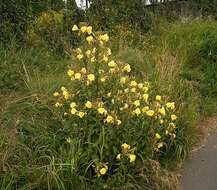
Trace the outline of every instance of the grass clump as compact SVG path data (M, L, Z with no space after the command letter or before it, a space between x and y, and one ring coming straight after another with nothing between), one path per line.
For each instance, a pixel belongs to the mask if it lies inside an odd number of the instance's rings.
M170 32L165 39L169 40L168 41L168 47L173 50L182 65L180 76L181 75L183 79L185 79L194 84L195 88L199 92L201 100L201 110L205 115L215 111L213 110L216 100L216 75L216 70L217 66L216 59L216 47L217 39L216 41L217 26L214 21L205 21L201 20L199 21L195 21L191 23L181 24L175 25L172 27Z
M64 67L62 63L64 63L64 60L53 55L50 51L43 47L39 48L28 46L24 46L23 48L17 47L16 42L11 42L7 48L0 44L0 55L1 59L0 70L0 86L1 90L0 94L7 94L11 92L25 91L28 83L32 78L36 78L39 74L46 73L46 71L51 70L53 74L57 71L63 71ZM58 68L56 67L58 64Z

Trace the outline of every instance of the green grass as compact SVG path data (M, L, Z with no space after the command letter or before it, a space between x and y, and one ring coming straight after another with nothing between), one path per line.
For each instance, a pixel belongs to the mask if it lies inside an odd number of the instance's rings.
M68 83L64 77L69 59L56 57L45 48L18 48L14 43L6 49L0 45L0 88L0 186L0 190L13 189L76 189L79 185L79 189L109 189L113 187L120 187L116 189L146 189L173 190L177 188L177 168L189 154L193 145L197 140L197 123L203 118L214 113L216 109L217 91L216 87L217 65L216 59L217 41L217 23L213 21L205 21L201 20L190 23L182 23L168 24L166 29L158 28L151 34L146 34L142 43L149 44L150 48L141 48L141 44L137 44L140 48L126 47L114 53L118 59L132 65L133 71L139 78L150 81L155 91L160 94L165 94L164 98L175 101L178 105L177 110L180 117L177 132L177 136L172 146L165 154L155 157L150 160L144 160L143 165L136 166L134 176L129 173L125 175L119 174L101 180L91 179L86 176L78 175L80 170L84 170L88 168L87 152L84 151L79 138L74 138L70 144L66 144L62 134L66 133L61 127L65 121L53 111L50 99L51 94L58 88Z

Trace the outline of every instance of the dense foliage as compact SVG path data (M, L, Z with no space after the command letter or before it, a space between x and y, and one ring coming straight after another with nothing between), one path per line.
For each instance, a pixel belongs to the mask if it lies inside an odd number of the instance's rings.
M95 27L101 30L111 30L115 33L120 31L116 26L131 28L131 30L143 33L149 31L156 22L153 17L153 15L164 16L171 21L177 20L181 16L212 16L216 17L215 13L217 8L215 0L199 1L201 0L179 1L174 1L170 2L166 1L161 4L157 4L153 0L153 6L146 6L144 0L130 0L124 1L120 0L116 1L110 0L106 1L98 0L90 0L90 8L85 11L78 8L74 0L68 0L66 4L63 0L42 0L38 1L24 0L10 0L8 1L4 0L0 2L0 20L2 21L0 24L0 41L6 43L12 38L18 39L20 41L25 41L25 35L29 24L34 24L36 17L43 13L53 10L59 12L60 10L64 17L64 22L61 24L64 29L64 33L72 43L70 36L67 30L72 23L71 21L77 22L85 21L90 23ZM62 51L61 47L59 51Z
M49 10L54 10L58 11L63 9L67 6L68 7L70 13L70 11L74 12L78 9L77 8L75 1L68 1L67 5L66 6L62 0L41 0L37 1L27 0L2 0L0 3L0 21L1 19L0 28L0 39L1 43L2 41L6 44L12 38L18 39L20 41L24 41L27 29L27 27L30 23L34 22L34 19L43 12Z
M149 30L151 26L151 19L149 14L145 6L144 1L140 0L136 0L118 1L110 0L106 1L100 0L94 0L96 1L92 1L90 8L87 13L90 19L91 23L93 23L96 27L101 26L101 29L110 29L116 25L124 25L129 27L132 29L142 31L144 32Z

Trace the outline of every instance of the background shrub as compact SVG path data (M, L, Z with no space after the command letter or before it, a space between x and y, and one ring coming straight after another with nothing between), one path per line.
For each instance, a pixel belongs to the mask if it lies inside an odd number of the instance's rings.
M133 0L122 1L118 0L118 1L109 0L107 1L97 0L93 0L91 5L90 8L87 13L87 17L91 24L96 28L98 28L102 30L108 30L112 27L116 25L122 25L126 26L131 29L137 31L142 31L144 32L149 30L151 26L152 23L151 18L148 11L146 10L144 2L140 0L132 1Z
M64 27L63 22L64 24L64 16L62 12L58 12L51 10L50 10L43 13L35 19L35 22L31 25L29 26L28 33L28 41L34 45L38 46L43 44L56 53L59 53L63 55L65 38Z
M25 5L21 3L21 1L12 0L6 1L8 0L2 0L0 3L0 13L1 11L0 18L1 22L0 23L0 41L7 45L9 40L13 38L18 39L18 41L22 41L23 39L24 32L26 29L28 22L29 24L30 18L30 14L29 16L28 11L25 6Z

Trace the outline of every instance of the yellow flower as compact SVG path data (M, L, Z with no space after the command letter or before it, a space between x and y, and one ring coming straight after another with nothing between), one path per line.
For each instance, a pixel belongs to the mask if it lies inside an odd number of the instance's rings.
M55 107L61 107L63 105L61 103L57 102L55 105Z
M64 95L65 100L68 100L69 98L69 94L68 93Z
M148 101L149 95L147 94L143 94L143 98L145 101L146 103Z
M128 157L130 161L130 163L134 162L136 158L136 155L134 154L129 154Z
M81 29L82 33L85 33L87 31L87 27L86 26L82 26Z
M82 68L81 71L81 73L86 74L87 71L86 68Z
M85 113L83 112L79 112L78 115L81 119L82 118L85 116Z
M76 108L72 108L71 110L71 114L74 115L78 112L77 111Z
M113 123L114 121L113 117L110 115L108 115L106 119L106 122L109 123Z
M85 53L88 58L89 58L91 54L91 50L87 50Z
M139 83L138 86L139 89L142 89L143 88L143 84L141 83Z
M157 144L157 148L159 149L163 147L164 143L163 145L163 142L161 142Z
M111 101L113 105L115 102L115 100L113 99Z
M108 42L109 41L109 37L108 34L103 34L105 35L100 35L99 37L99 41L100 40L104 42Z
M92 32L92 28L93 27L89 26L86 28L86 32L90 35Z
M105 175L108 169L105 167L104 167L100 169L100 173L101 175Z
M125 91L123 92L128 93L129 92L129 88L127 88L123 90Z
M79 29L77 25L74 25L72 28L73 33L74 31L78 31Z
M121 77L120 79L120 83L123 84L125 84L127 79L127 77Z
M72 141L70 137L66 139L67 143L69 143L69 145Z
M133 114L136 114L137 116L141 114L141 112L140 108L136 108L133 112Z
M160 120L160 124L163 124L164 122L164 120Z
M144 85L148 87L150 86L150 83L146 81L145 83L144 81Z
M127 109L129 106L126 102L124 105L124 109Z
M146 115L152 117L154 115L154 111L152 110L148 110L146 113Z
M70 107L70 108L74 108L78 105L74 102L71 102Z
M161 137L159 133L156 133L155 136L156 139L161 139Z
M157 100L155 101L161 101L162 97L161 99L161 96L157 95L155 99Z
M66 89L63 85L61 88L61 91L66 91Z
M149 88L145 86L144 88L143 86L143 90L145 93L148 92Z
M99 74L102 74L106 72L102 69L99 69Z
M122 121L121 123L121 120L117 120L117 125L121 125Z
M78 48L74 51L77 51L75 52L79 54L80 53L81 55L82 51L80 48Z
M144 106L146 107L142 108L142 112L145 113L149 110L149 107L148 106Z
M106 62L108 62L108 57L104 55L103 57L103 61Z
M96 48L93 48L92 53L95 54L96 52Z
M129 64L128 64L125 66L124 67L122 71L125 71L129 73L131 70L131 68Z
M121 158L121 154L118 154L116 157L117 160L120 160Z
M167 130L165 130L165 134L168 135L169 133L169 131Z
M83 55L82 54L78 54L77 57L78 61L79 60L83 59Z
M99 102L98 103L98 107L103 107L104 103L101 101Z
M90 85L90 81L87 80L86 82L86 86L89 86Z
M80 80L81 78L81 74L79 73L75 73L75 79Z
M68 91L64 90L66 91L63 91L63 95L66 100L69 98L69 94Z
M55 92L54 91L53 96L56 97L60 96L59 92Z
M74 75L74 71L70 69L67 71L67 75L70 77L72 77Z
M91 60L92 63L96 61L96 58L94 57L92 57Z
M113 67L112 68L117 66L117 65L113 60L109 62L108 65L109 67Z
M172 121L170 124L169 122L169 127L172 127L174 130L176 127L176 126Z
M113 68L109 69L110 74L111 73L114 73L116 71L114 70L116 69Z
M95 79L95 75L93 74L89 74L87 77L89 81L94 81Z
M160 108L158 109L160 110L158 110L161 115L165 116L166 112L164 107Z
M98 113L102 114L106 114L107 112L105 108L101 107L98 108Z
M111 49L109 48L107 48L107 54L109 57L112 53L111 54Z
M173 102L168 102L167 104L166 102L166 107L172 110L175 109L175 103Z
M105 82L106 78L107 77L103 77L99 80L102 82Z
M121 145L121 147L124 152L126 152L130 149L130 145L129 145L125 143Z
M136 102L135 100L133 104L137 107L141 106L140 105L140 100L136 100Z
M136 87L137 86L137 82L135 81L131 81L130 84L131 87Z
M93 40L94 40L92 36L88 36L86 39L86 40L89 44L93 42Z
M92 103L89 101L88 100L85 104L85 107L89 108L88 109L92 108Z
M177 119L177 116L174 114L171 115L171 120L174 121Z
M136 92L136 88L131 88L131 92L134 93Z

